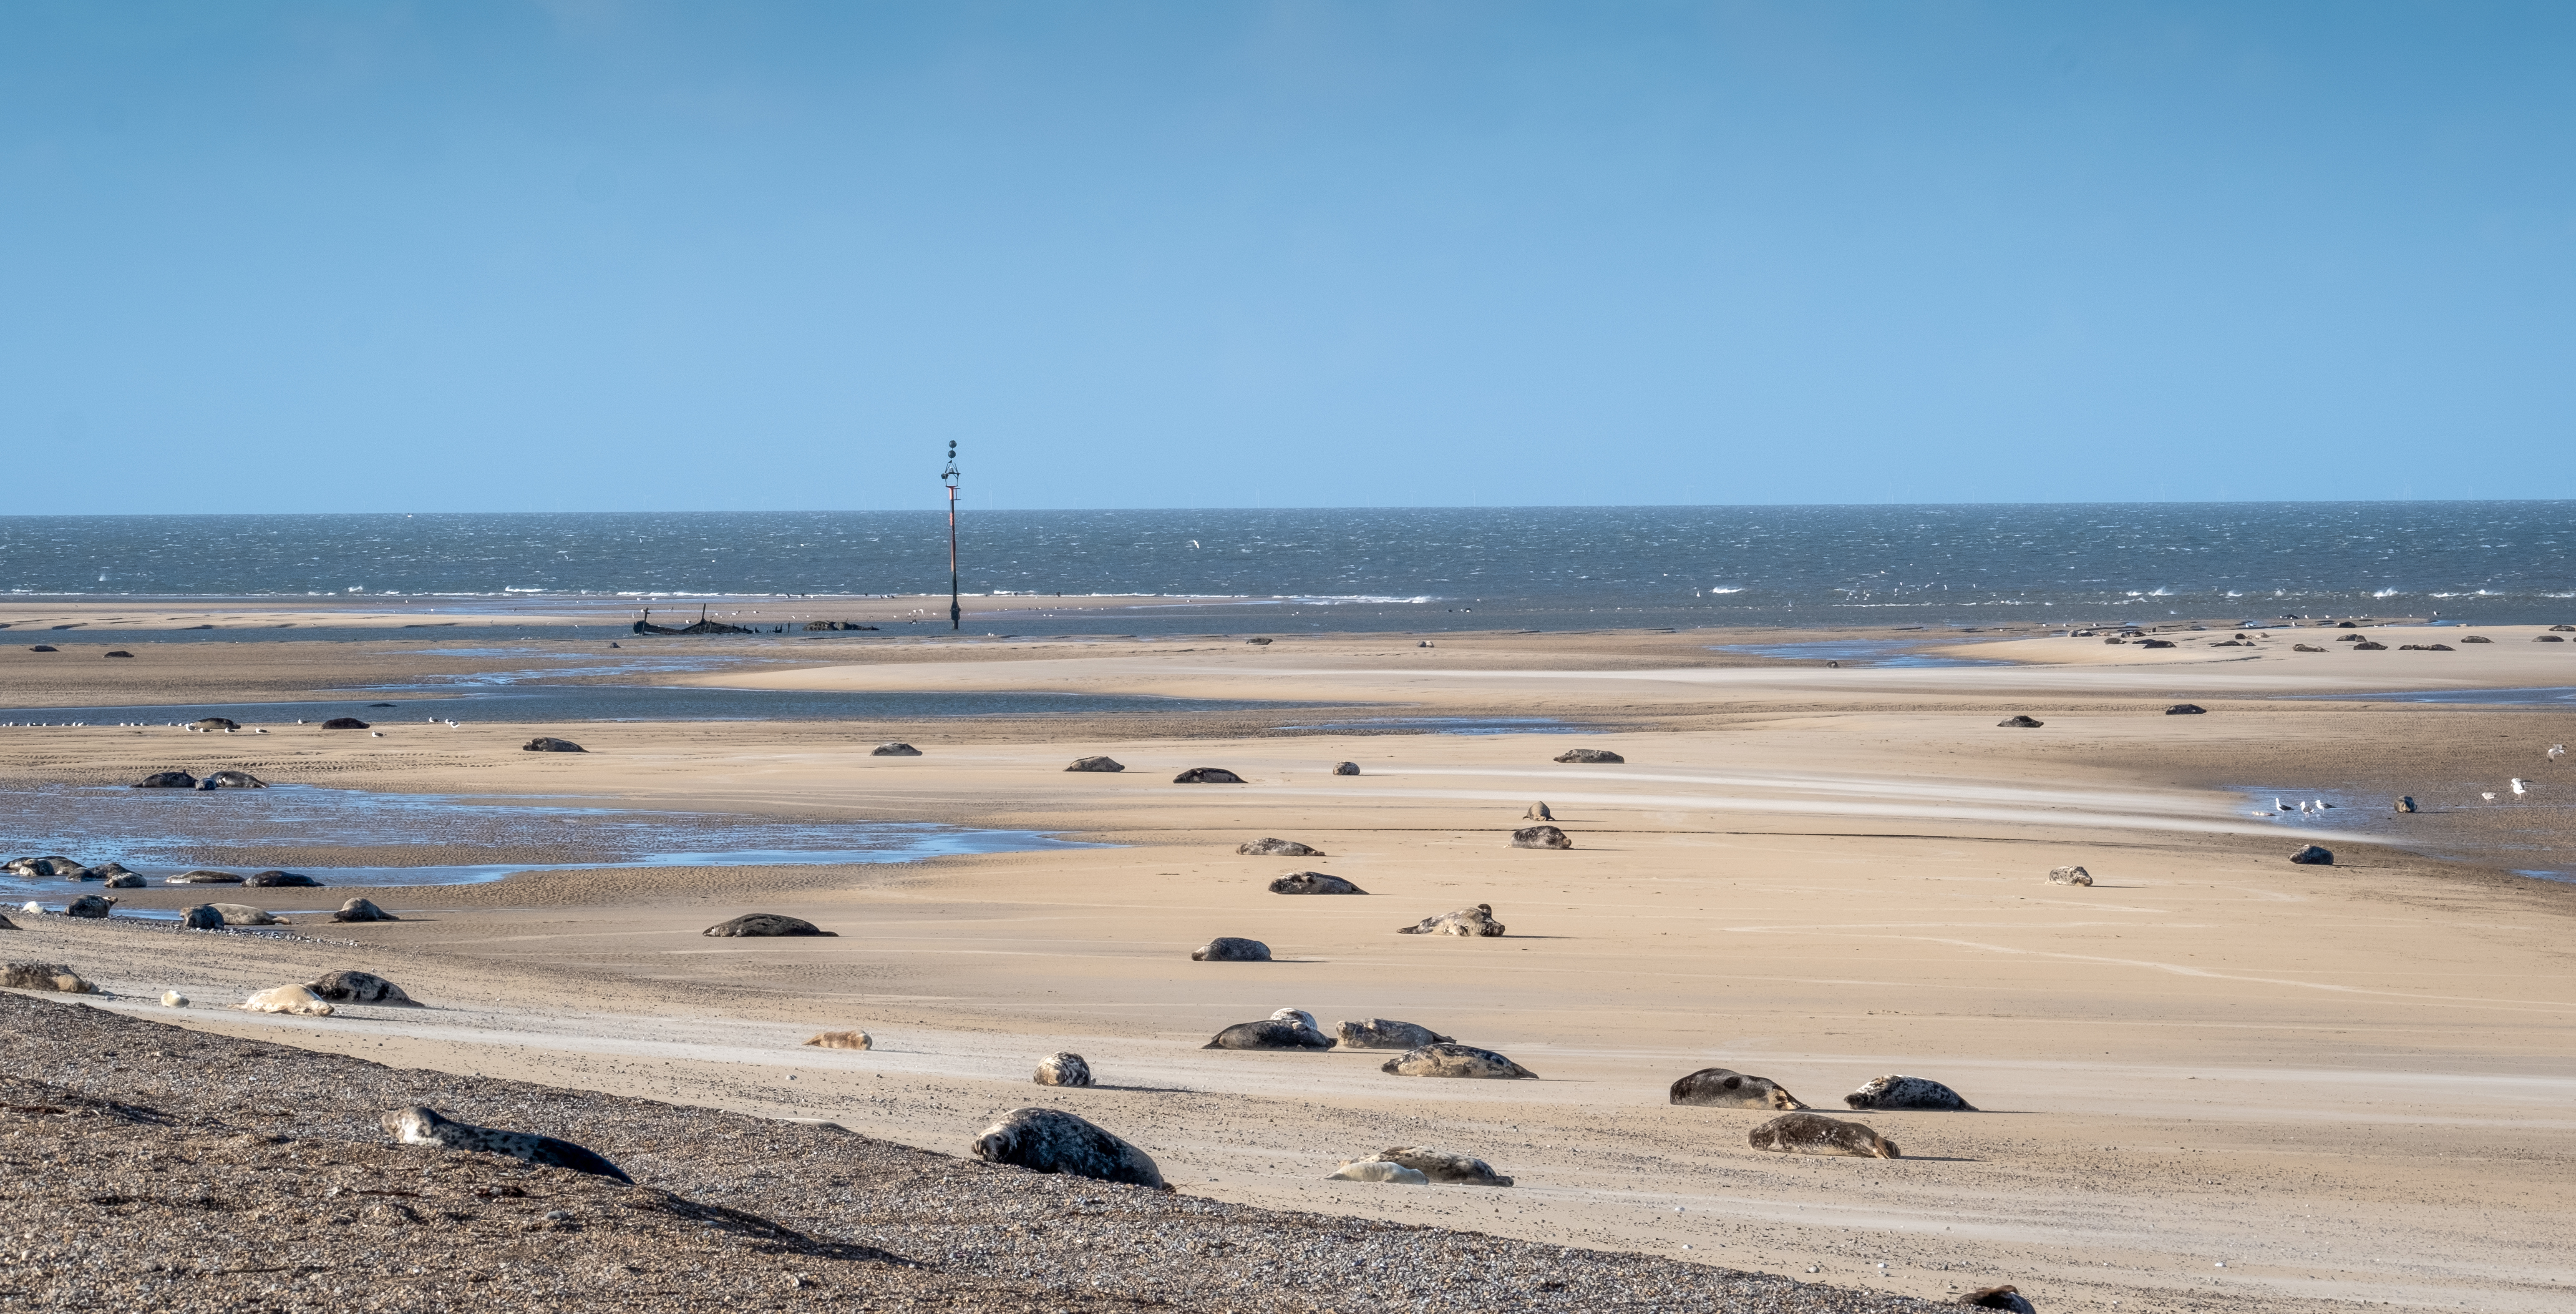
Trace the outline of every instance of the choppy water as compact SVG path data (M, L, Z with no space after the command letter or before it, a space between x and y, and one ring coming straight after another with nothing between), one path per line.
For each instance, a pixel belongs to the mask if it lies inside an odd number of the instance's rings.
M979 512L970 507L960 522L966 588L973 593L1211 595L1246 599L1245 606L1058 615L1034 595L1026 611L978 627L1044 633L1609 627L1696 624L1886 624L2428 613L2496 624L2576 617L2576 502L2511 502ZM380 595L498 598L916 594L947 588L945 521L936 512L88 517L0 517L0 593L152 597Z

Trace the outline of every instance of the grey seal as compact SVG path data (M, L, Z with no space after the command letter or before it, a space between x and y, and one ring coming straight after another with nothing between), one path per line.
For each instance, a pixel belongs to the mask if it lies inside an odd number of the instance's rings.
M1236 851L1239 855L1252 856L1319 857L1328 856L1321 851L1302 843L1270 837L1265 838L1239 845Z
M1511 835L1510 846L1516 848L1567 850L1573 847L1570 838L1559 828L1551 824L1541 824L1515 830Z
M522 751L558 753L586 753L587 750L576 742L556 737L540 736L531 739L522 745Z
M800 1044L804 1046L837 1049L858 1050L862 1051L872 1049L874 1038L865 1030L835 1030L820 1032Z
M1843 1098L1847 1106L1857 1110L1978 1111L1954 1090L1937 1081L1898 1074L1876 1077Z
M2000 728L2041 728L2045 723L2024 714L2017 715L1997 723Z
M97 895L85 895L68 902L65 911L66 916L85 919L103 919L109 916L117 900Z
M224 770L211 773L201 779L197 787L202 790L229 788L267 788L267 783L248 772L236 770Z
M226 924L222 914L211 905L199 905L183 910L179 924L185 929L196 930L211 930L224 929Z
M117 889L144 888L148 883L144 877L129 870L107 877L103 888Z
M113 860L87 869L82 878L87 879L104 879L112 881L116 878L135 874L118 862Z
M2289 861L2294 864L2303 865L2334 865L2334 856L2331 851L2317 845L2311 844L2303 847L2290 856Z
M322 883L308 876L272 869L253 874L244 881L245 886L267 888L285 887L302 888L322 888Z
M1227 784L1246 783L1238 774L1224 768L1206 767L1195 767L1184 770L1174 777L1173 784Z
M1107 756L1086 756L1076 760L1064 770L1071 772L1119 773L1125 770L1124 765Z
M379 1121L400 1145L430 1146L506 1155L536 1164L607 1177L630 1186L633 1180L619 1167L588 1148L549 1136L475 1126L450 1120L424 1105L387 1111Z
M1033 1078L1036 1084L1054 1087L1089 1087L1094 1085L1094 1079L1085 1059L1077 1053L1060 1052L1041 1061L1036 1067Z
M1401 1076L1477 1079L1537 1079L1537 1075L1504 1056L1489 1050L1455 1043L1439 1043L1416 1048L1381 1065L1381 1072Z
M1334 765L1331 770L1331 774L1338 776L1359 776L1361 771L1357 763L1352 761L1342 761Z
M196 778L183 771L163 771L149 774L131 788L156 788L195 789L198 783Z
M1553 759L1557 764L1624 764L1624 756L1606 749L1574 748L1562 753Z
M2198 705L2189 703L2181 703L2170 706L2166 710L2165 715L2199 715L2206 714L2206 709Z
M370 724L358 718L344 716L327 719L320 723L320 728L338 730L366 730L372 728Z
M987 1162L1018 1166L1042 1173L1059 1173L1170 1191L1153 1159L1143 1151L1083 1118L1057 1110L1030 1107L1011 1110L975 1139L971 1148L976 1157Z
M369 900L361 897L351 897L331 916L334 922L371 922L400 920L396 916L383 910Z
M1535 821L1551 821L1555 820L1548 804L1543 801L1531 803L1523 819Z
M220 902L203 905L213 909L221 916L226 926L261 926L287 924L264 909L245 904Z
M1722 1067L1711 1067L1686 1075L1671 1084L1668 1103L1679 1105L1795 1111L1808 1108L1783 1087L1771 1079L1739 1073Z
M1368 1159L1343 1163L1332 1173L1327 1175L1327 1180L1343 1180L1408 1185L1427 1185L1431 1179L1418 1170L1382 1160Z
M1411 1050L1434 1044L1454 1043L1455 1038L1409 1022L1373 1018L1360 1021L1343 1020L1337 1024L1339 1047L1347 1049Z
M2033 1305L2018 1293L2017 1288L2011 1285L2000 1285L1964 1293L1953 1303L1960 1307L2009 1311L2015 1314L2036 1314Z
M223 884L243 884L243 878L239 874L209 869L195 869L164 878L164 885Z
M202 732L213 732L235 730L240 728L238 723L228 718L217 716L210 716L190 723L187 728Z
M0 914L0 930L16 930L21 929L14 922L9 920L5 914Z
M836 932L825 931L802 919L776 914L754 913L739 916L702 931L703 936L731 937L837 936Z
M1310 871L1302 871L1275 878L1267 887L1270 893L1290 895L1367 895L1367 891L1344 879L1325 873Z
M1192 961L1221 962L1265 962L1273 960L1269 946L1260 941L1237 937L1219 937L1191 952Z
M79 976L66 965L36 962L11 962L0 965L0 987L81 994L96 993L96 987Z
M88 876L91 870L75 860L61 854L13 859L5 864L5 870L13 875L32 878L51 878L82 879Z
M1236 1024L1223 1029L1201 1048L1235 1050L1320 1050L1332 1047L1334 1041L1312 1026L1299 1021L1273 1018Z
M880 744L871 750L871 756L886 757L899 757L922 756L922 751L907 743L898 740Z
M1397 1164L1424 1174L1432 1183L1461 1183L1505 1187L1513 1185L1513 1178L1498 1174L1485 1160L1431 1147L1414 1146L1388 1148L1376 1156L1379 1161Z
M1494 919L1490 904L1479 904L1473 908L1454 911L1427 917L1412 926L1400 928L1397 933L1412 935L1442 935L1464 937L1498 937L1505 934L1505 925Z
M2079 865L2054 868L2048 874L2048 879L2053 884L2091 886L2094 882L2088 871Z
M329 973L307 984L306 988L322 999L335 1002L365 1003L417 1007L421 1006L394 982L368 972L344 969Z
M1807 1155L1891 1158L1902 1157L1899 1147L1866 1125L1807 1112L1791 1112L1768 1121L1748 1131L1747 1145L1755 1150Z

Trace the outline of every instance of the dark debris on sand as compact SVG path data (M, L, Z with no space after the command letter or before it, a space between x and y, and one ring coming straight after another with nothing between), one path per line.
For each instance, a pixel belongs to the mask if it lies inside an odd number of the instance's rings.
M194 1312L868 1310L1687 1310L1777 1314L1899 1314L1947 1306L1637 1255L1575 1249L1369 1220L1270 1210L1005 1168L871 1140L838 1128L421 1070L213 1035L70 1003L0 994L0 1309ZM491 1155L393 1145L375 1123L383 1109L426 1103L461 1121L563 1137L602 1153L634 1175L637 1187ZM961 1148L981 1126L959 1125Z

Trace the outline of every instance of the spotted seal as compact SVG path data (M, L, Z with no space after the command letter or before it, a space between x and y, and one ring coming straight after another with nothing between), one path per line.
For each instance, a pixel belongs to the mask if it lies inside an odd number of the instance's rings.
M1053 1109L1027 1107L1010 1110L974 1139L971 1148L976 1157L990 1163L1013 1165L1041 1173L1061 1173L1167 1191L1171 1190L1152 1158L1143 1151L1079 1116Z
M1223 1029L1201 1048L1207 1049L1250 1050L1319 1050L1331 1048L1335 1042L1312 1025L1299 1021L1273 1018L1231 1025Z
M1311 1030L1320 1030L1317 1020L1313 1014L1305 1010L1292 1007L1282 1007L1271 1014L1271 1020L1283 1022L1292 1022Z
M330 1016L337 1012L335 1008L301 984L276 986L253 994L235 1007L240 1010L261 1013L280 1013L304 1016Z
M319 997L328 1001L420 1007L400 986L382 977L363 971L343 969L331 972L308 984L306 988Z
M214 732L236 730L240 728L239 723L228 718L217 716L211 716L189 723L187 728L201 732Z
M1711 1067L1686 1075L1671 1084L1668 1103L1679 1105L1796 1111L1809 1108L1772 1079L1743 1074L1721 1067Z
M1272 960L1272 953L1266 943L1241 937L1219 937L1192 951L1190 956L1193 961L1216 962L1267 962Z
M1891 1158L1902 1157L1899 1147L1865 1124L1835 1119L1808 1112L1791 1112L1765 1122L1747 1132L1747 1145L1756 1150L1805 1155Z
M1514 830L1510 840L1510 848L1567 850L1573 847L1570 838L1557 826L1550 824L1541 824Z
M5 864L5 869L9 874L25 878L51 878L82 879L92 870L75 860L60 854L12 859Z
M1843 1098L1846 1105L1857 1110L1978 1111L1954 1090L1937 1081L1898 1074L1892 1074L1873 1079Z
M1506 927L1494 918L1490 904L1479 904L1473 908L1454 911L1424 918L1417 924L1399 929L1397 933L1412 935L1442 935L1462 937L1499 937L1505 934Z
M1367 891L1346 880L1326 873L1311 871L1301 871L1275 878L1267 887L1270 893L1290 895L1367 895Z
M822 930L802 919L777 914L753 913L739 916L702 931L703 936L729 937L837 936L836 932Z
M804 1046L836 1049L867 1050L872 1048L872 1036L863 1030L838 1030L820 1032L800 1044Z
M1239 845L1236 851L1238 855L1249 856L1321 857L1328 855L1303 843L1271 837L1267 837Z
M353 896L331 915L334 922L371 922L400 920L397 916L385 911L367 899Z
M388 1111L381 1116L380 1123L399 1145L432 1146L510 1156L534 1164L606 1177L631 1186L632 1179L613 1163L586 1147L549 1136L475 1126L450 1120L427 1106L414 1106Z
M140 888L146 887L148 883L144 877L131 871L120 871L107 876L102 888L117 889Z
M1036 1084L1053 1087L1089 1087L1094 1085L1094 1079L1085 1059L1077 1053L1060 1052L1039 1062L1032 1077Z
M1416 1048L1381 1065L1381 1072L1399 1076L1476 1079L1537 1079L1537 1075L1504 1056L1489 1050L1455 1043L1437 1043Z
M2309 844L2290 855L2289 862L2299 865L2334 865L2334 856L2330 850L2318 845Z
M1470 1184L1508 1187L1514 1184L1513 1178L1498 1174L1485 1160L1431 1147L1414 1146L1389 1148L1378 1153L1377 1159L1421 1172L1432 1182Z
M1337 1025L1339 1047L1349 1049L1410 1050L1433 1044L1454 1043L1454 1037L1440 1034L1420 1025L1402 1021L1372 1018L1360 1021L1341 1020Z
M1366 1159L1343 1163L1333 1172L1327 1175L1327 1180L1339 1180L1408 1185L1424 1185L1430 1182L1428 1175L1416 1169L1380 1159Z

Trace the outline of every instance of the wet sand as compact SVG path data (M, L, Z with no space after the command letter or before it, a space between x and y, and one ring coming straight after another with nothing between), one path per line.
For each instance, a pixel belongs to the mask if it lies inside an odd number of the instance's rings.
M1600 728L1582 735L1281 732L1316 713L867 723L404 727L382 740L79 729L0 730L0 780L104 782L173 765L385 791L583 796L694 810L1034 829L1122 847L876 866L546 872L479 886L369 891L405 921L296 927L319 941L22 918L10 956L59 956L163 1020L406 1064L840 1123L860 1132L954 1154L994 1110L1040 1101L1078 1110L1147 1147L1188 1193L1652 1253L1928 1297L2011 1280L2047 1309L2561 1308L2576 1272L2554 1240L2576 1218L2571 887L2509 874L2522 850L2565 865L2576 773L2540 756L2576 733L2566 710L2296 700L2299 695L2576 684L2576 647L2493 626L2494 643L2442 654L2395 651L2461 630L2373 630L2388 652L2287 652L2329 632L2145 651L2068 638L1968 645L2015 666L1862 669L1710 651L1778 634L1503 635L1135 644L918 644L669 677L738 687L1063 690L1339 702L1369 715L1554 716ZM1788 1159L1743 1148L1757 1114L1665 1104L1672 1079L1711 1064L1770 1075L1823 1111L1868 1077L1904 1071L1955 1085L1984 1112L1860 1114L1906 1148L1898 1161ZM1287 1004L1338 1019L1404 1018L1511 1055L1544 1081L1440 1083L1379 1074L1380 1054L1204 1051L1208 1034ZM148 1004L165 987L216 1000L338 965L382 971L437 1007L394 1018L270 1019ZM1490 1159L1519 1186L1475 1194L1321 1181L1334 1164L1384 1146L1431 1141ZM700 928L749 909L810 917L837 939L708 940ZM44 686L67 699L139 701L145 673L102 661ZM1393 935L1419 917L1484 902L1510 930L1498 940ZM244 682L328 688L331 653L262 658L241 644ZM1044 1093L1027 1082L1034 1060L1065 1047L1087 1055L1105 1088ZM223 898L308 909L321 891L123 891L135 908ZM1560 853L1506 847L1528 802L1547 800L1577 846ZM1307 866L1356 881L1367 897L1271 896L1267 880ZM1278 962L1193 964L1187 950L1217 934L1266 940ZM2257 819L2251 790L2337 798L2325 819ZM1269 834L1313 843L1325 859L1246 859L1233 846ZM878 1049L829 1054L794 1042L840 1026L871 1030ZM1245 786L1172 785L1192 765L1236 769ZM1556 765L1573 745L1615 748L1625 766ZM538 732L580 738L582 756L518 752ZM1129 764L1118 776L1063 772L1089 752ZM2541 780L2537 794L2489 805L2509 774ZM2284 861L2312 840L2337 852L2331 869ZM2093 888L2048 885L2048 868L2087 865ZM384 662L472 666L408 649ZM2400 792L2427 810L2403 819L2382 810ZM869 757L896 736L926 757Z

